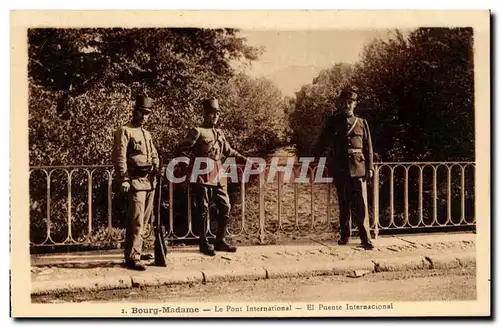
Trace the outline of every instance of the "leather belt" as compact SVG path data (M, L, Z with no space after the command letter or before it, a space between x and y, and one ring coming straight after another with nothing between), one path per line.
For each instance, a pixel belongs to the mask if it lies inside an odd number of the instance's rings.
M362 149L348 149L348 153L350 154L355 153L362 153Z

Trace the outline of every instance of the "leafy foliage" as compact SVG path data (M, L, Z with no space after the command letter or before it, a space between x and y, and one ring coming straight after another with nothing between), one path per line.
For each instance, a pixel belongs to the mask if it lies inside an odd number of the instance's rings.
M297 146L299 153L304 156L312 155L314 145L321 132L324 122L329 115L337 111L336 99L342 88L347 82L349 77L352 73L352 67L347 64L337 64L331 68L323 71L313 80L312 84L303 86L296 94L295 107L290 114L290 123L293 134L293 141Z
M267 80L250 78L235 71L231 62L240 61L244 64L257 59L261 49L248 46L235 29L198 29L192 28L156 29L53 29L43 28L28 30L29 56L29 129L30 165L109 165L113 143L113 131L130 120L133 99L139 94L147 94L155 99L155 109L146 128L150 130L161 156L168 157L189 128L202 122L201 100L209 96L219 96L222 107L222 115L227 135L233 146L243 153L249 152L265 153L282 142L284 137L285 121L283 98L277 87ZM67 223L70 219L75 237L87 231L88 220L91 219L95 231L108 225L108 180L106 174L95 174L92 179L92 213L88 213L87 185L89 178L73 175L71 181L73 206L68 214L68 174L51 175L51 189L47 197L47 176L39 172L32 174L30 182L31 204L31 239L39 243L45 239L48 224L53 237L62 240L68 236ZM111 193L113 226L124 227L125 203L119 193ZM45 202L50 201L51 216L47 218Z
M186 129L198 123L201 117L200 99L217 93L222 88L231 88L227 83L235 73L230 64L232 60L256 60L260 50L246 45L243 39L237 36L237 31L232 29L31 29L29 33L30 118L30 161L31 165L50 164L109 164L113 130L130 119L131 100L138 94L146 93L155 99L156 108L149 126L159 148L168 153ZM239 106L238 101L232 101L232 105ZM247 130L247 137L254 132Z
M321 72L312 84L305 86L297 93L297 101L294 113L290 116L295 141L299 144L299 152L306 155L316 139L319 127L324 121L327 114L336 111L335 102L340 88L347 84L357 85L361 92L361 100L356 111L361 116L367 118L370 124L377 160L388 161L447 161L474 160L474 107L473 32L471 28L421 28L414 31L405 39L402 34L396 31L396 36L387 40L376 39L365 47L361 60L352 67L339 64L330 69Z

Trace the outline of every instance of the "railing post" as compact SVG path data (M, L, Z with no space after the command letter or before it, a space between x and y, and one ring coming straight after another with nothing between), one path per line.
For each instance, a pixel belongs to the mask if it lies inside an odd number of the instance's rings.
M173 183L172 181L168 181L169 192L168 193L169 198L168 200L169 206L168 204L169 218L169 233L172 237L175 235L173 227ZM191 201L188 195L188 208L190 207L191 203ZM189 183L188 186L189 188Z
M374 223L374 238L377 239L379 235L379 167L377 166L376 165L375 169L373 181L373 201Z
M67 191L68 197L67 201L68 221L67 219L68 227L68 235L67 240L71 240L72 238L72 222L72 214L71 216L72 209L71 211L72 205L72 194L71 190L72 184L71 177L72 179L72 173L75 171L73 170L69 173L67 173L68 179L67 185L68 189L68 193Z
M331 220L330 210L331 212L331 183L327 183L327 201L326 208L326 212L327 230L330 226Z
M447 165L447 211L447 219L445 224L447 224L451 222L452 221L451 216L451 210L452 192L451 181L452 167L451 167Z
M418 225L421 226L419 225L423 224L423 169L420 165L419 167L419 221Z
M264 192L264 173L260 171L259 176L259 227L260 233L259 231L260 244L264 243L265 229L264 230L265 224L264 226L265 220L265 213Z
M314 204L314 175L316 172L317 166L316 169L314 167L312 170L310 178L310 204L311 222L310 231L313 232L315 225Z
M395 226L397 225L394 223L394 167L390 167L390 189L389 193L390 209L390 223L388 226L388 227Z
M241 208L242 228L242 232L245 233L246 229L245 214L246 216L245 209L246 205L245 190L245 183L243 173L242 174L240 186L241 198Z
M107 171L108 175L108 190L107 194L108 206L108 236L111 237L112 227L112 176L110 171L109 170Z
M277 204L278 224L278 228L277 230L279 234L279 232L282 228L282 218L281 214L282 208L281 209L282 194L282 184L281 186L282 178L282 173L281 171L277 173L278 181L278 195Z
M461 217L460 224L463 224L465 221L465 169L463 165L459 166L461 167Z
M298 205L298 184L296 181L296 171L294 168L294 210L295 224L295 228L293 229L299 230L299 224Z
M433 225L437 223L437 172L436 167L433 166L433 220L432 225Z
M92 184L93 186L92 173L88 171L87 170L88 176L88 186L87 190L88 194L87 193L88 205L88 234L90 238L90 236L92 232L92 221L93 217L92 212L93 211L92 204Z
M51 239L51 177L52 171L50 171L47 175L47 189L46 187L47 192L46 196L47 196L46 208L47 218L46 222L47 230L47 234L46 241Z
M409 185L408 187L409 181L409 167L405 167L405 171L404 190L404 214L405 222L403 226L405 225L409 225L410 224L409 219Z

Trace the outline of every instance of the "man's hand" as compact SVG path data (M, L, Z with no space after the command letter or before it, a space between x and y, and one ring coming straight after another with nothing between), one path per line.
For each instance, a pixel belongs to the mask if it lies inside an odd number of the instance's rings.
M251 166L253 170L255 170L259 168L260 166L260 164L258 162L254 161L249 161L251 162Z
M130 183L128 181L124 181L121 185L121 188L122 192L127 193L130 189Z
M368 169L368 178L371 179L373 178L374 172L374 171L370 169L369 171Z
M251 165L251 169L255 170L256 169L260 167L259 162L252 160L248 158L244 158L244 160L248 166L249 163Z

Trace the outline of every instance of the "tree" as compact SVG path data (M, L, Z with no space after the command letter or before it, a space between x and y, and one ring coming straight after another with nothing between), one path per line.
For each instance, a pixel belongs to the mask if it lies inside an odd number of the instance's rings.
M131 100L138 94L145 93L155 98L156 108L149 127L160 149L166 152L172 149L182 131L198 122L199 101L203 98L210 95L234 74L230 64L231 60L255 60L260 50L246 45L243 39L237 36L237 30L227 29L33 29L29 31L30 129L30 161L31 165L46 164L108 164L112 142L112 131L129 119Z
M308 154L316 139L319 128L323 125L327 115L336 110L335 104L339 89L347 84L356 85L361 91L361 96L356 113L369 120L377 159L385 161L459 161L474 160L474 99L473 32L471 28L420 28L410 33L406 39L398 30L389 40L376 39L365 46L361 60L352 67L338 64L331 69L321 72L312 83L305 86L296 94L297 98L295 108L290 118L295 140L301 154Z
M222 119L223 127L228 129L232 140L236 147L240 148L255 155L259 154L264 155L283 142L286 138L286 130L287 122L285 114L285 103L282 95L280 91L274 83L264 78L253 78L241 73L234 76L221 90L220 94L223 101L224 109Z
M375 40L366 47L361 62L357 65L353 80L363 91L365 109L364 114L372 121L375 147L383 160L394 161L443 161L474 160L474 108L472 28L422 28L413 31L406 40L399 32L394 38L387 41Z
M290 111L290 124L292 132L293 141L297 146L297 150L301 156L306 156L311 155L316 141L320 134L327 116L338 110L336 100L341 89L347 82L352 72L352 67L347 64L337 64L331 68L321 71L311 84L304 86L296 93L295 108Z

